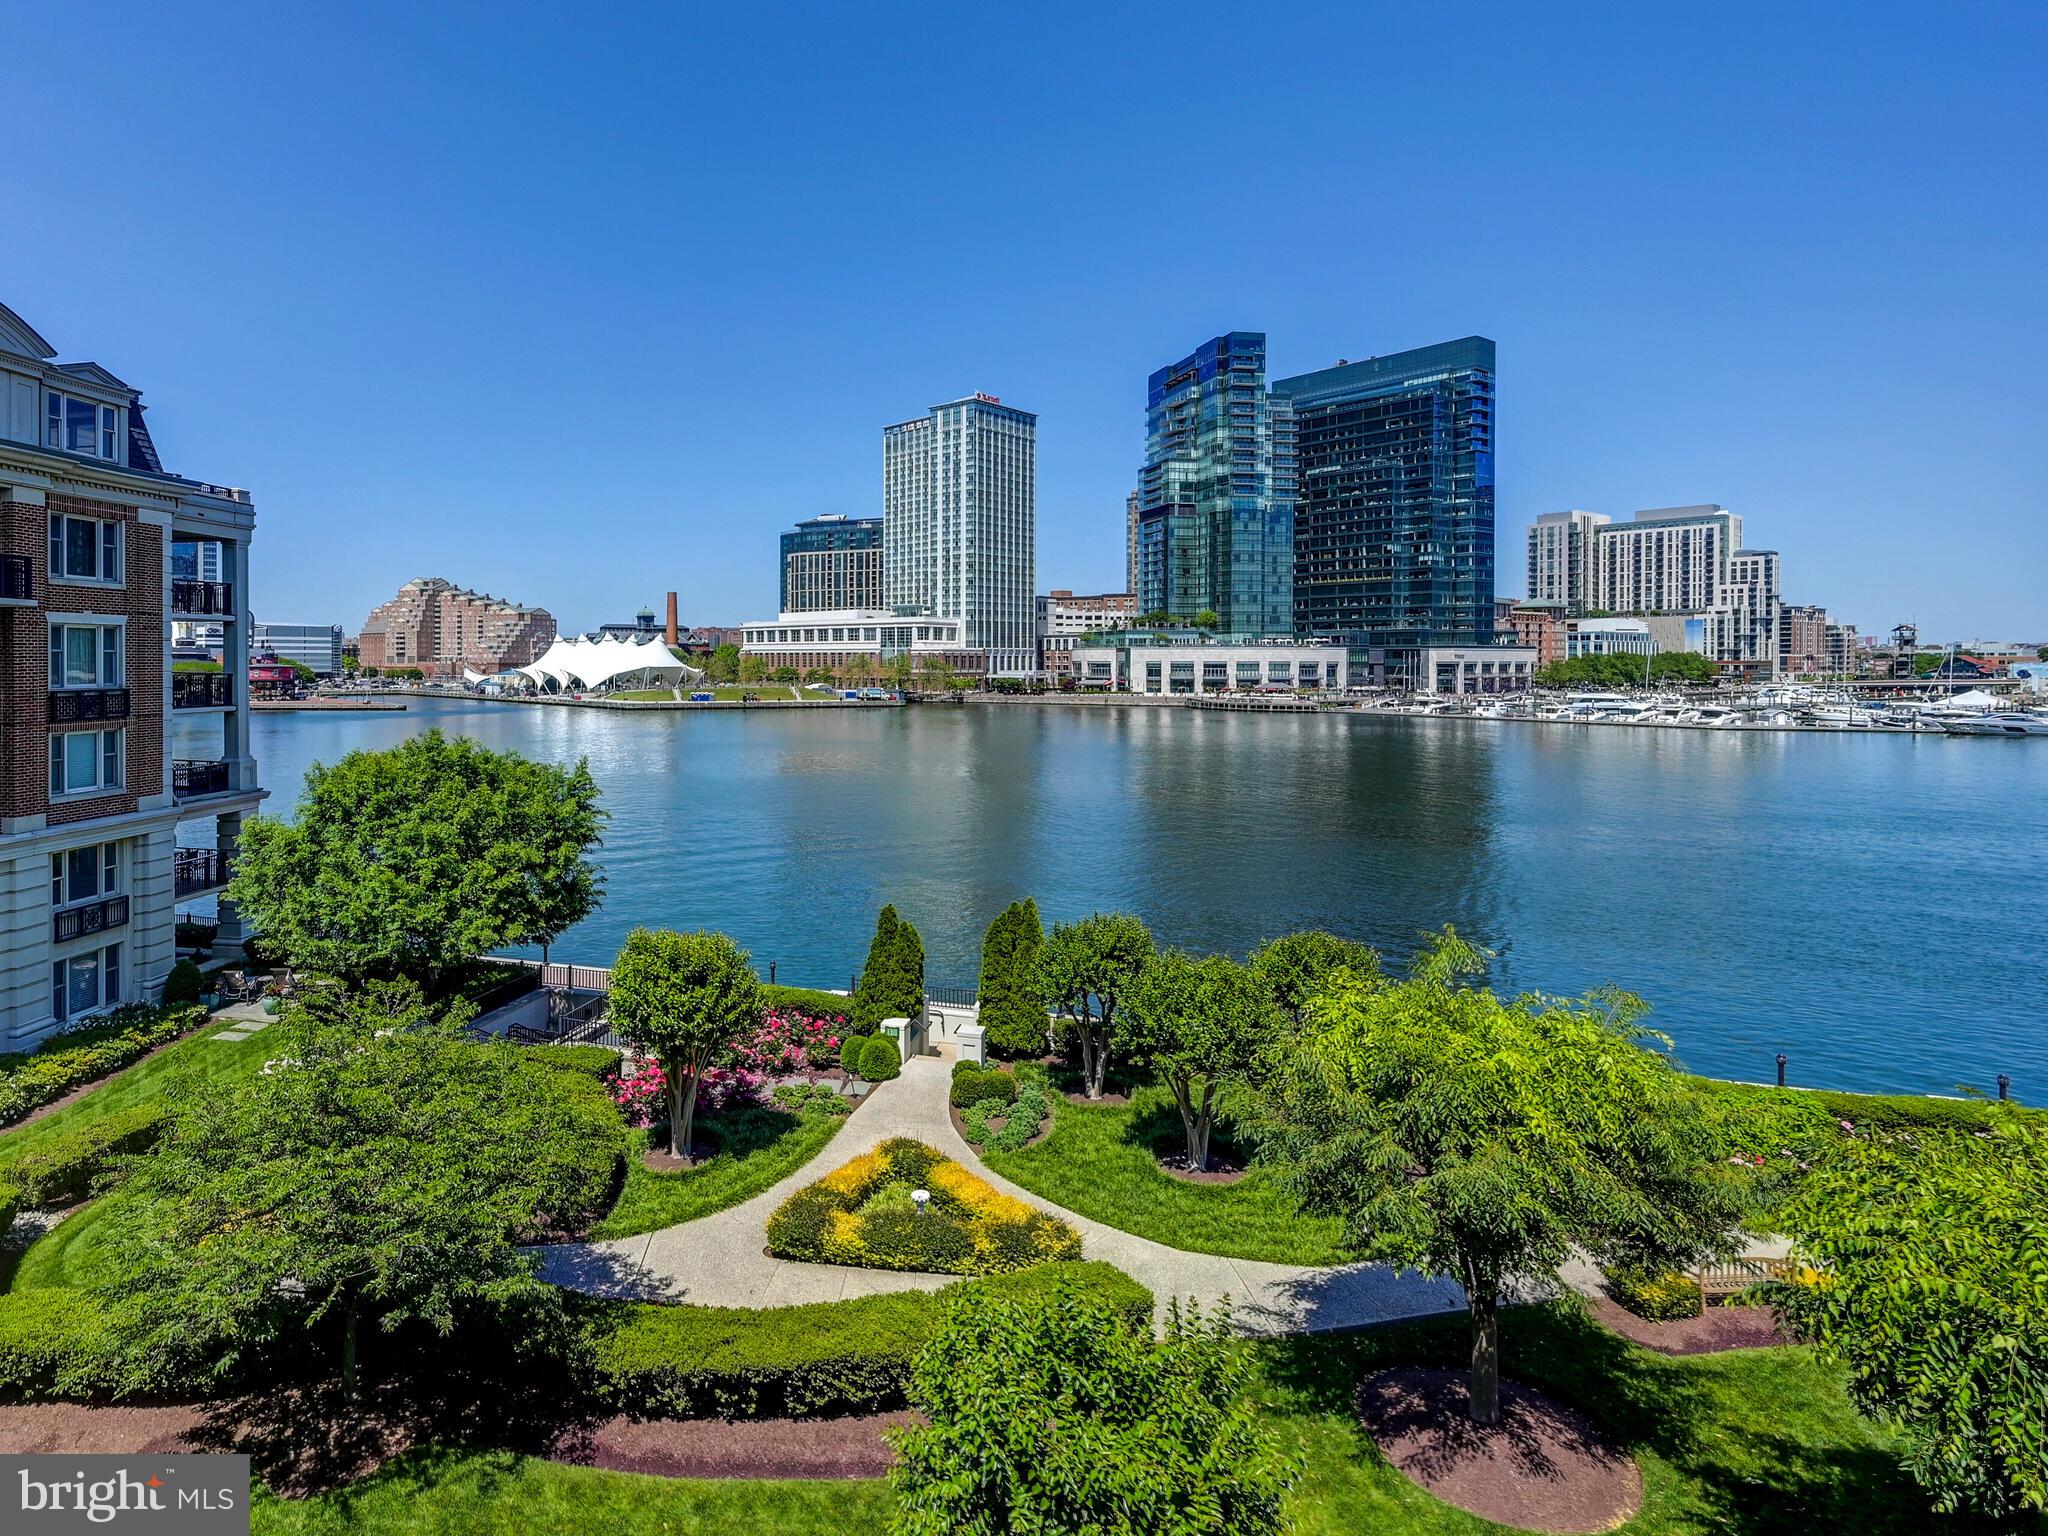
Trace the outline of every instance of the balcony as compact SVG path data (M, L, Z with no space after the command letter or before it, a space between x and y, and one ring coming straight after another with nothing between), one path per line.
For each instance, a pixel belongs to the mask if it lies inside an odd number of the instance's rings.
M231 859L219 850L202 848L179 848L174 850L174 897L180 900L218 891L226 886L229 880Z
M173 709L204 709L229 707L232 701L232 677L226 673L174 672L171 678L171 700Z
M129 919L129 898L125 895L111 895L97 901L58 910L53 917L53 942L62 942L125 925Z
M48 696L48 718L51 726L66 725L84 722L126 720L130 714L130 693L126 688L74 689L50 692Z
M175 798L184 799L224 793L233 789L232 766L228 761L174 759L172 766L172 787Z
M230 583L205 581L187 578L173 578L171 585L171 611L177 614L206 616L233 617L232 588Z
M35 600L32 562L26 555L0 555L0 604L32 604Z

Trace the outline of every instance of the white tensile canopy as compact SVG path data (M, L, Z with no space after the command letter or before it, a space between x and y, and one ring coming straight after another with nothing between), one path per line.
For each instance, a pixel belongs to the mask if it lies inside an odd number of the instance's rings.
M613 637L593 638L557 638L546 653L534 663L516 670L542 692L596 691L620 688L672 687L701 678L702 672L676 659L667 646L658 639L634 640Z

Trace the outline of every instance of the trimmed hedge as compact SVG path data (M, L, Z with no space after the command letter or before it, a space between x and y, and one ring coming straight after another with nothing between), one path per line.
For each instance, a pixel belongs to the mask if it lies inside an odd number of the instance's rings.
M1704 1303L1700 1285L1696 1277L1678 1273L1649 1271L1638 1267L1624 1266L1605 1271L1606 1288L1611 1298L1628 1311L1648 1321L1657 1322L1694 1318L1702 1316Z
M0 1178L0 1238L4 1236L22 1205L22 1189L7 1178Z
M601 1083L610 1084L617 1079L623 1061L618 1052L604 1046L581 1044L556 1044L518 1046L512 1047L538 1064L551 1069L585 1073Z
M0 1056L0 1126L10 1124L81 1086L119 1070L199 1024L204 1016L197 1007L136 1004L117 1008L101 1022L48 1038L33 1054Z
M106 1314L89 1295L61 1287L0 1294L0 1398L13 1399L106 1397L125 1385L117 1356L110 1339Z
M872 1083L880 1083L892 1080L901 1074L900 1046L887 1036L878 1035L869 1038L862 1050L857 1070L860 1077Z
M1000 1068L979 1066L970 1061L959 1061L953 1068L949 1099L954 1107L963 1110L981 1102L1008 1102L1016 1097L1019 1082L1013 1074Z
M17 1188L22 1207L33 1209L76 1202L90 1196L118 1157L147 1150L159 1140L168 1126L169 1115L155 1104L141 1104L111 1113L18 1157L5 1158L5 1144L0 1142L0 1178Z
M826 1019L849 1019L852 1011L852 998L826 991L762 983L760 992L764 1007L778 1011L791 1010Z
M912 1292L768 1310L609 1303L601 1316L595 1350L601 1397L614 1410L640 1416L793 1416L878 1411L902 1406L911 1366L941 1321L945 1306L930 1294ZM1149 1326L1154 1302L1149 1291L1105 1263L1048 1264L1012 1275L969 1281L947 1289L943 1296L1036 1296L1063 1280L1114 1307L1138 1326Z
M1032 1084L1021 1088L1014 1101L981 1100L962 1113L963 1138L977 1148L986 1147L999 1151L1019 1151L1037 1135L1052 1110L1050 1101L1042 1087ZM1000 1130L992 1130L989 1122L998 1116L1006 1121Z

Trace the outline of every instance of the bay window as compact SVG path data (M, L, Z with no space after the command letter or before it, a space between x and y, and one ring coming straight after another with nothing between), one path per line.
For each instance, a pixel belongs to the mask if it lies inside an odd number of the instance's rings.
M109 944L51 962L52 1014L61 1022L72 1022L98 1010L115 1006L121 1001L121 945Z
M51 514L49 522L49 558L51 579L117 584L121 581L122 525L118 520Z
M117 624L100 625L65 623L50 624L49 661L49 686L53 691L68 688L113 688L122 686L124 675L124 627Z
M123 781L124 731L119 728L55 733L50 736L50 768L49 791L52 798L109 792L120 789Z

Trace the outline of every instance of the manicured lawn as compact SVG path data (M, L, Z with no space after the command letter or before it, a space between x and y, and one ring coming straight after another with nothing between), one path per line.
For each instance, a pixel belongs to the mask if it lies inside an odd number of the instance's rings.
M7 1289L19 1291L64 1287L81 1288L95 1283L106 1267L107 1254L106 1239L119 1222L122 1199L118 1192L94 1200L73 1213L28 1247L20 1256Z
M688 1172L651 1173L639 1156L647 1144L647 1132L633 1133L628 1151L626 1183L615 1206L590 1235L599 1239L634 1235L693 1220L744 1202L803 1166L829 1142L844 1119L815 1111L794 1115L775 1109L751 1109L714 1118L707 1123L724 1137L721 1152Z
M1156 1150L1178 1148L1183 1137L1170 1096L1162 1087L1143 1087L1128 1106L1090 1107L1055 1097L1053 1130L1043 1142L1018 1152L984 1152L987 1166L1019 1185L1066 1208L1121 1229L1184 1250L1287 1263L1322 1264L1340 1261L1339 1225L1335 1220L1305 1217L1273 1172L1255 1168L1234 1185L1199 1185L1175 1178L1158 1168Z
M1806 1536L1837 1530L1880 1536L1977 1531L1982 1527L1936 1516L1900 1468L1884 1434L1854 1414L1835 1379L1798 1348L1670 1360L1630 1346L1565 1306L1514 1311L1502 1323L1508 1373L1582 1409L1635 1457L1644 1473L1645 1508L1621 1530L1634 1536ZM891 1505L881 1482L741 1482L659 1479L565 1467L505 1453L434 1452L416 1455L349 1489L300 1502L258 1497L253 1529L278 1536L370 1531L435 1536L481 1531L558 1536L742 1531L830 1536L883 1529ZM1454 1321L1259 1344L1258 1392L1274 1431L1305 1458L1305 1475L1288 1502L1295 1536L1480 1536L1502 1530L1439 1503L1385 1463L1351 1416L1351 1393L1362 1374L1399 1362L1459 1365L1466 1334Z

